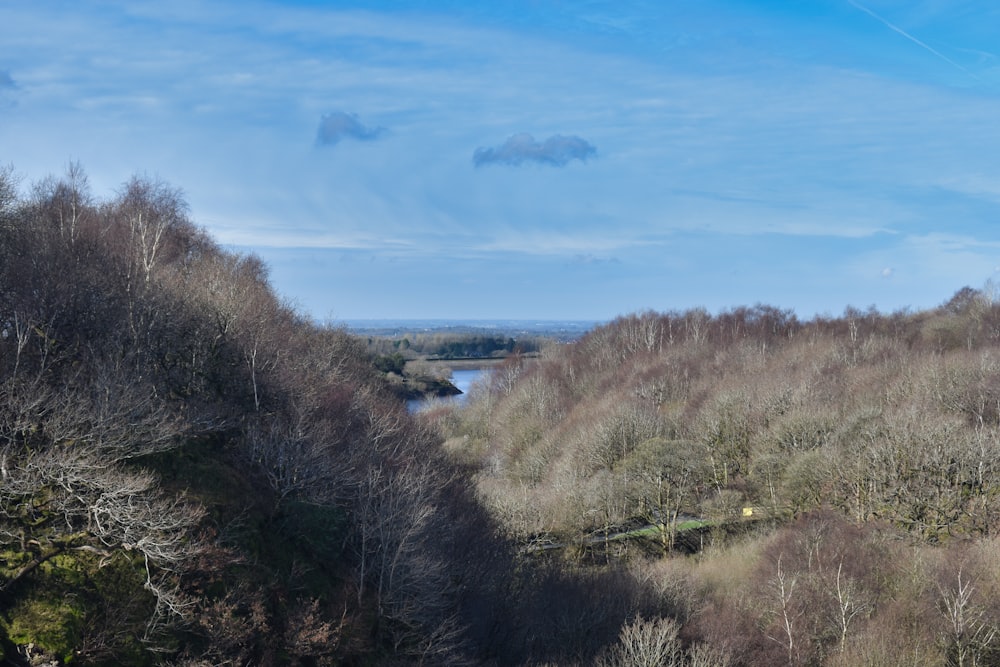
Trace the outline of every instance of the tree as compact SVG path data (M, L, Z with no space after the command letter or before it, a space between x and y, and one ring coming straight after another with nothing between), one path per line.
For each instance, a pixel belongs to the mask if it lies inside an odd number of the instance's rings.
M874 612L879 601L886 576L889 572L884 551L875 537L877 533L872 529L863 529L850 525L831 511L818 511L800 517L794 525L781 531L770 544L760 563L757 576L760 605L758 623L764 636L781 650L788 665L820 664L829 654L846 650L849 640Z
M154 478L147 474L129 472L69 446L16 456L8 448L3 452L4 466L3 490L0 494L0 540L8 550L20 547L25 557L0 585L0 594L18 600L31 596L32 584L27 581L42 565L64 554L97 555L103 564L119 557L139 556L138 566L144 574L143 586L155 599L152 615L147 619L142 637L155 645L162 629L177 618L186 616L193 603L179 591L179 576L198 548L192 532L204 515L203 509L181 498L160 493Z
M640 617L623 626L617 644L609 651L600 664L606 667L684 667L686 663L684 651L679 636L679 624L672 619L664 618L646 619Z
M67 167L65 176L61 179L47 177L33 187L33 206L36 210L35 214L57 229L60 237L73 244L81 230L81 225L85 223L93 223L96 216L93 197L90 190L89 180L80 162L72 161Z
M455 612L454 600L457 593L446 562L437 556L433 545L442 538L447 526L441 523L442 514L435 501L448 481L441 478L431 462L414 462L398 467L373 461L366 472L359 492L357 510L358 531L356 545L360 567L358 594L359 604L372 595L379 620L376 630L392 644L395 654L418 656L424 660L442 661L459 651L463 624Z
M642 442L619 467L627 476L626 495L635 514L656 525L659 531L661 545L665 553L672 550L676 539L678 519L683 509L691 510L696 502L698 491L708 481L710 469L701 449L694 442L656 437Z
M989 658L995 654L1000 636L1000 623L980 599L974 575L967 571L962 562L952 572L943 572L938 586L940 611L944 621L943 635L948 664L955 667L971 667L993 663Z
M13 165L0 166L0 227L6 226L9 219L13 216L18 204L18 191L17 193L18 180L14 172Z
M749 396L743 391L730 394L724 393L719 396L715 403L702 413L697 428L711 466L715 486L720 490L728 486L737 475L746 472L750 454L750 442L754 427Z
M157 264L163 257L164 251L180 230L186 230L191 227L187 217L187 205L180 190L160 180L135 176L124 184L114 205L114 211L124 223L129 245L130 255L141 278L148 283Z

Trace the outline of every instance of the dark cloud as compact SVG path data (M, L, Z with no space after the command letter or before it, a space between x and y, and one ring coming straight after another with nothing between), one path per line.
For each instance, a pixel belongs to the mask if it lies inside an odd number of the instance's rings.
M596 154L596 148L581 137L573 136L553 135L540 144L530 134L520 133L510 137L500 146L493 148L480 147L473 152L473 161L476 167L492 164L500 164L516 166L528 161L555 166L563 166L575 158L583 161Z
M362 124L356 114L341 112L333 112L322 117L317 133L316 145L334 145L346 138L364 141L375 140L385 132L385 127L369 127Z

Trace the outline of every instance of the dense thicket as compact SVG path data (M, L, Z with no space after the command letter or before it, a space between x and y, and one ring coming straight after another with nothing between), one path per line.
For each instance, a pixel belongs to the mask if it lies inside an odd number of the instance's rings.
M990 290L963 289L940 308L918 313L847 309L842 316L800 321L792 313L764 305L711 314L703 310L630 315L595 330L577 343L550 349L537 361L512 360L477 389L464 411L441 417L454 456L475 468L480 498L518 541L585 543L587 558L627 559L641 552L635 540L596 543L593 538L644 525L663 554L670 554L682 521L693 517L711 522L698 539L709 547L694 559L669 559L641 566L645 572L666 571L656 585L674 589L672 608L686 611L624 628L618 656L629 641L659 642L677 654L674 664L993 664L997 657L1000 614L994 593L1000 583L992 552L1000 522L1000 437L1000 307ZM721 652L708 663L679 651L689 643ZM733 533L751 535L733 543Z

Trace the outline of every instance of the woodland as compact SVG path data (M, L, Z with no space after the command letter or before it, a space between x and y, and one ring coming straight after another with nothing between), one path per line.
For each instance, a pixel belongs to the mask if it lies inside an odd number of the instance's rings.
M545 342L543 338L520 336L516 339L508 335L476 333L456 333L435 331L410 333L401 337L367 337L369 351L384 357L399 357L405 359L480 359L501 358L517 350L523 353L536 353Z
M799 320L793 312L765 305L631 314L597 327L575 342L544 345L528 356L513 348L461 406L434 406L410 415L388 378L398 346L372 351L369 341L308 318L274 292L261 259L224 250L191 220L180 189L156 179L134 176L106 200L93 195L81 166L72 163L63 175L24 186L11 166L0 170L0 665L665 665L670 667L1000 665L1000 437L1000 304L992 287L962 289L936 309L887 313L848 307L842 315Z

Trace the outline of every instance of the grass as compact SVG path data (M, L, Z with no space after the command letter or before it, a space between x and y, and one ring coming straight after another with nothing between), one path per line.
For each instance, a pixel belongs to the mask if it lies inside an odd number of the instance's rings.
M609 536L607 541L623 540L641 538L658 539L661 533L661 528L657 525L649 525L641 528ZM707 527L719 524L720 521L693 519L681 522L676 525L676 532L679 534L683 532Z

